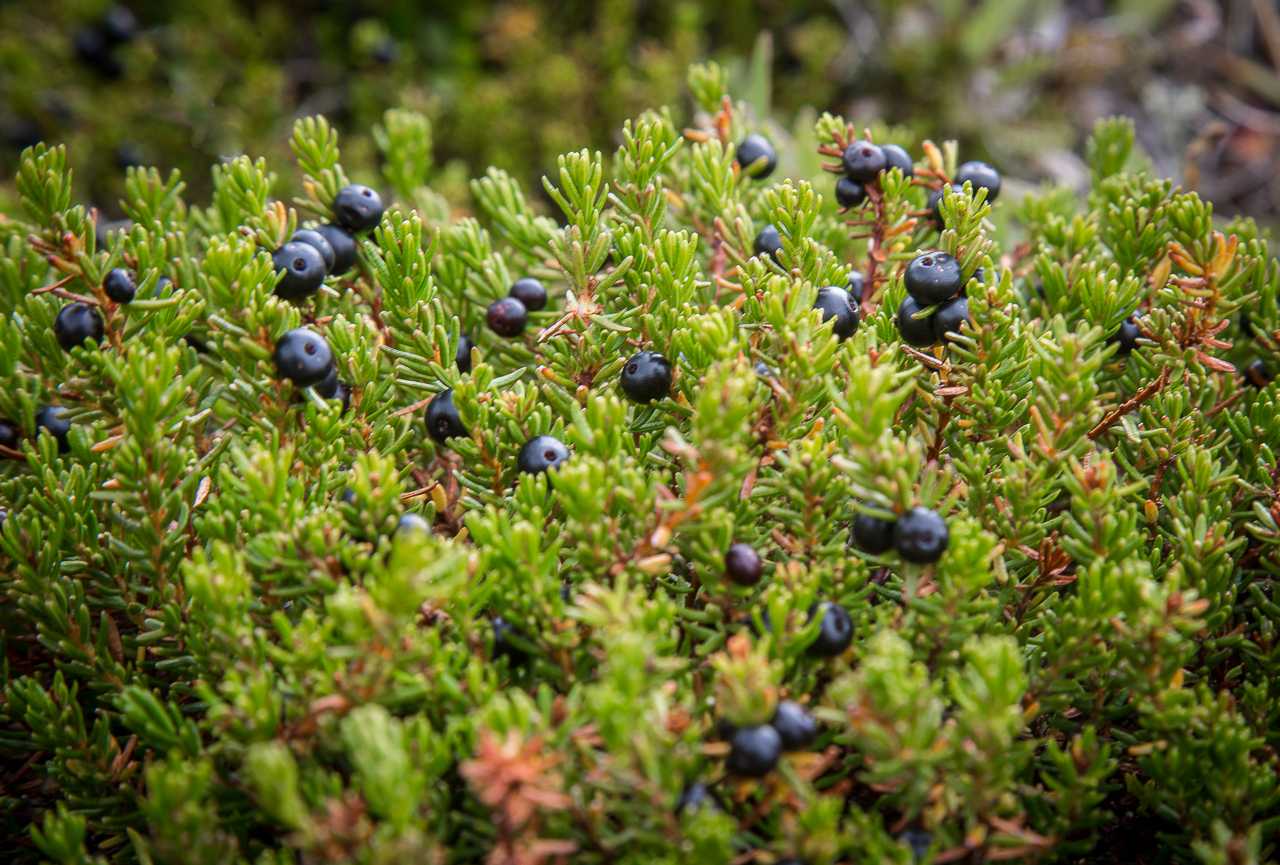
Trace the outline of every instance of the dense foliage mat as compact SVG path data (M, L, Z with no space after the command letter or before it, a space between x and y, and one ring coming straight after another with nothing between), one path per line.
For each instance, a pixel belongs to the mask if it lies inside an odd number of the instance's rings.
M494 169L472 183L477 217L454 219L428 188L429 126L417 113L393 112L379 132L388 189L352 184L324 119L300 120L292 138L302 198L273 200L277 167L243 156L213 167L211 201L188 204L179 176L130 168L123 207L132 223L110 230L74 203L65 150L37 145L22 155L19 211L0 218L0 625L5 653L0 721L0 836L19 861L180 863L301 862L678 863L1088 861L1260 862L1272 855L1280 819L1277 571L1280 567L1280 407L1269 370L1280 360L1277 265L1252 223L1215 224L1209 204L1146 171L1128 122L1104 121L1087 146L1093 187L1084 200L1056 188L1015 201L991 166L963 161L953 145L888 148L884 132L823 115L812 139L830 174L781 178L770 141L750 138L746 165L735 154L759 122L728 96L720 69L704 65L689 75L706 127L679 131L663 111L627 123L616 154L567 153L545 185L559 219L541 215L512 177Z

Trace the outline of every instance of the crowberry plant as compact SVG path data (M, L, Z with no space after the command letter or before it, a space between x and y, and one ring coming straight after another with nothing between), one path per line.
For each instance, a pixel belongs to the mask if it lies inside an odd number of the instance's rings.
M19 208L0 220L0 414L11 430L0 443L0 626L5 648L0 714L4 850L21 863L477 862L522 863L1141 861L1259 863L1274 858L1280 805L1278 386L1239 370L1280 363L1280 272L1263 233L1150 172L1125 120L1102 121L1087 145L1090 191L1017 192L959 172L960 150L823 114L811 139L832 176L853 167L865 199L846 208L819 176L748 178L733 149L760 121L725 91L723 71L703 65L689 77L700 120L682 129L664 109L626 123L616 153L568 152L544 185L555 219L509 174L494 168L472 182L470 215L454 219L433 192L427 119L393 111L381 135L384 198L346 175L334 129L317 117L295 125L296 169L243 156L213 167L213 198L189 203L178 175L130 167L123 204L132 225L103 233L75 198L63 148L36 145L22 155ZM275 250L305 242L306 224L329 239L335 261L314 290L282 298ZM905 272L922 253L950 263L945 281L911 296ZM630 358L657 348L667 368L630 394L622 383ZM533 314L508 291L518 276L538 279L556 301ZM117 305L102 286L115 267L136 279L137 299ZM960 297L968 306L942 341L932 321ZM305 193L286 202L272 192L286 170ZM819 293L850 286L834 323ZM734 544L757 557L740 570Z

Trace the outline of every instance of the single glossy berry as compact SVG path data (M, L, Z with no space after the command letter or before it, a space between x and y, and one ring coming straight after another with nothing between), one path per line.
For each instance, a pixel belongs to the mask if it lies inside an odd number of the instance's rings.
M489 328L500 336L511 338L522 334L527 324L528 318L527 309L520 301L513 297L503 297L491 303L487 310L486 319Z
M748 176L758 180L766 179L774 172L777 162L777 156L775 148L768 139L761 135L752 133L746 136L737 148L737 162Z
M893 540L894 522L878 518L869 514L861 513L854 520L852 529L854 542L861 550L874 555L882 554L890 550L893 546Z
M305 244L314 248L320 255L324 263L326 273L333 272L336 258L335 250L326 236L316 229L304 229L297 230L290 239L290 242Z
M539 311L546 307L548 299L547 291L543 285L538 279L531 277L523 277L515 282L509 289L509 296L520 301L528 311Z
M685 787L681 793L676 805L676 813L695 813L705 808L720 810L720 805L706 784L699 782L694 782Z
M852 642L853 634L852 621L847 611L841 605L830 602L823 602L811 609L811 620L814 615L821 615L818 637L808 648L809 655L826 658L838 656L846 650Z
M356 241L352 234L337 224L326 224L313 229L318 234L328 242L334 254L333 264L329 267L329 272L333 274L341 274L347 272L357 263L357 250Z
M945 227L943 217L941 211L941 203L943 196L943 188L938 188L929 193L927 201L927 208L930 212L936 228L940 231ZM950 188L956 193L963 194L964 192L963 187L953 183Z
M759 582L763 573L763 565L759 555L749 544L737 542L730 545L724 557L725 567L725 572L729 579L738 585L751 586Z
M886 158L886 168L899 168L906 179L912 178L914 174L914 166L912 158L905 149L895 144L882 145L882 149Z
M842 162L845 175L850 179L859 183L866 184L876 180L880 172L884 170L887 164L887 159L883 149L874 143L863 140L856 140L849 145L844 152Z
M305 328L298 328L287 332L275 343L274 360L279 375L290 380L299 387L307 387L318 384L328 376L334 364L333 354L327 342L320 334Z
M459 371L465 374L470 372L472 368L472 363L471 352L474 346L473 342L466 333L460 335L457 348L455 354L455 363Z
M942 342L946 339L946 334L956 334L960 332L962 323L971 322L967 298L961 296L946 302L938 308L932 318L937 341Z
M806 747L814 741L818 733L817 722L807 709L800 704L789 700L778 702L771 724L780 736L784 750L795 750Z
M444 443L450 438L459 437L466 438L470 435L462 423L454 402L452 389L446 389L435 396L428 405L425 414L426 425L429 434L437 443Z
M398 522L396 533L400 535L419 533L430 533L430 525L423 517L415 513L405 513L400 518Z
M1274 374L1269 370L1264 362L1260 359L1256 359L1245 367L1243 374L1245 381L1257 388L1262 389L1274 378Z
M672 382L672 367L668 360L660 353L651 351L641 351L632 356L625 365L620 376L620 385L624 393L632 400L639 403L648 403L665 397L669 394Z
M1136 320L1139 316L1135 313L1124 320L1114 338L1119 347L1117 353L1121 355L1128 355L1135 349L1139 347L1139 338L1143 335Z
M53 329L56 339L62 348L69 351L87 341L100 343L104 335L104 325L102 317L96 308L81 302L72 302L62 307L55 318Z
M519 452L517 463L520 472L528 474L539 474L558 467L569 458L570 453L567 447L557 439L548 435L540 435L528 441Z
M120 304L128 304L135 298L137 289L133 278L128 271L122 268L113 268L106 276L103 281L103 291L113 301Z
M12 450L18 450L20 442L20 432L18 426L10 420L0 419L0 446Z
M866 200L866 193L863 185L846 177L842 177L836 182L835 193L836 200L840 207L848 209L861 205Z
M962 186L966 182L970 183L975 193L979 189L987 189L986 202L991 203L997 199L1001 188L1001 178L996 169L986 162L978 161L970 161L959 166L954 181L958 185Z
M919 349L935 345L937 338L933 323L932 316L920 318L916 316L924 309L914 298L907 296L900 305L895 318L898 330L904 342Z
M908 265L904 273L904 283L908 292L922 307L941 303L957 295L963 285L962 271L959 261L948 253L935 251L920 254Z
M37 432L44 431L51 435L57 440L59 453L67 453L70 449L68 436L71 424L65 417L67 410L61 406L44 406L39 408L35 416Z
M769 773L776 765L782 753L782 741L778 732L769 724L738 728L730 739L730 752L726 762L726 768L731 774L747 777L761 777Z
M333 201L333 211L335 222L352 232L365 231L376 227L381 220L384 211L384 207L378 192L366 186L355 184L342 188Z
M837 286L826 286L818 290L814 305L822 314L822 322L833 321L833 331L842 342L856 332L859 322L858 307L851 301L847 290Z
M286 243L272 254L274 271L282 275L273 292L279 297L290 300L299 300L316 292L321 286L326 274L325 264L320 252L312 246L305 243L291 241Z
M753 246L754 254L758 256L765 255L777 261L783 249L781 238L776 226L772 224L766 224L755 237Z
M938 561L949 545L949 531L943 518L933 510L922 507L914 507L901 516L895 525L894 536L894 546L903 560L918 564L928 564Z
M861 304L864 295L865 287L865 277L861 271L854 269L849 271L847 278L846 289L852 301L857 304Z

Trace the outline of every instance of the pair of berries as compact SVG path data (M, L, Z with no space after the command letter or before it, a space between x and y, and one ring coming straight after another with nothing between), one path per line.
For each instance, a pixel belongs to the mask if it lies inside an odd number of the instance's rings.
M452 438L464 438L470 435L462 421L453 398L453 390L449 388L439 393L426 405L425 420L428 433L437 443L443 444ZM521 449L517 458L518 471L527 474L539 474L558 467L569 458L570 452L562 442L550 435L539 435L527 441Z
M914 175L914 166L910 155L900 146L892 144L878 145L866 140L856 140L847 146L842 156L842 167L845 175L837 181L835 192L837 203L846 209L858 206L866 199L866 185L879 182L880 173L896 166L908 179Z
M903 560L917 564L929 564L938 561L949 545L949 531L945 521L933 510L922 507L914 507L894 521L884 520L869 514L860 514L855 518L853 526L853 538L859 548L875 556L895 549Z
M355 265L357 256L355 234L376 227L382 218L384 207L379 194L370 187L352 184L339 191L332 205L334 222L311 229L301 229L273 253L273 267L281 276L275 290L276 295L289 300L300 300L317 292L327 275L345 273Z
M105 331L102 315L93 305L75 300L61 308L54 321L54 335L60 346L67 351L87 341L98 343L102 341ZM135 299L137 291L135 279L130 272L123 268L112 268L104 278L102 284L103 291L110 300L118 304L129 304Z
M278 373L300 387L312 387L318 395L326 399L341 399L345 411L350 399L350 391L346 384L339 380L332 350L325 339L319 334L307 328L298 328L286 332L277 342L273 357Z
M958 332L962 323L970 321L967 299L960 295L964 282L960 262L951 255L943 252L927 252L916 257L908 266L904 274L904 281L908 294L900 306L897 315L897 325L901 336L908 344L918 347L929 347L945 339L947 334Z
M725 768L732 774L745 777L761 777L773 770L784 751L798 750L811 744L818 735L818 723L805 707L790 700L779 703L769 724L753 725L737 728L729 735L730 751Z
M69 443L68 436L71 424L65 417L66 409L60 406L42 406L37 410L35 418L37 431L45 431L55 438L60 453L69 452ZM0 419L0 445L14 452L19 450L21 436L17 424L8 420Z
M500 336L507 338L513 338L522 334L528 324L528 312L542 310L547 305L548 299L547 291L540 281L532 277L523 277L510 286L508 296L499 299L490 304L486 313L486 320L490 329Z
M999 172L988 163L974 160L960 165L950 187L954 192L963 193L965 183L969 184L974 194L980 189L986 190L986 203L994 203L999 195L1002 181ZM938 229L945 228L940 206L943 196L943 188L937 188L929 194L927 206Z

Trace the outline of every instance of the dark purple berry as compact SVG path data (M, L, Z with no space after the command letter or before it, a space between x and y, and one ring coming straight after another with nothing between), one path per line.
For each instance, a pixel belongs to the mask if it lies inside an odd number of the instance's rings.
M962 273L959 261L948 253L935 251L923 253L915 258L907 267L904 273L904 283L908 293L923 307L941 303L957 295L963 285Z
M906 150L895 144L881 145L886 158L886 168L899 168L907 179L914 177L914 165L911 157Z
M822 312L822 322L833 321L833 331L842 342L856 332L859 322L858 308L852 303L846 290L837 286L828 286L819 289L813 306Z
M455 363L459 371L465 374L470 372L472 368L472 363L471 352L474 344L467 334L460 334L455 356Z
M325 235L316 229L300 229L290 238L290 242L297 243L302 243L312 247L319 253L324 263L326 273L333 272L335 263L335 251L333 246Z
M941 211L941 203L943 195L943 189L939 188L931 191L928 197L927 209L931 212L932 218L936 228L940 231L945 228L943 217ZM952 190L957 193L964 194L963 188L956 184L952 184Z
M836 200L840 207L847 209L857 207L865 201L866 193L863 185L846 177L842 177L836 182L835 193Z
M865 287L865 278L861 271L854 269L849 271L847 278L846 289L852 301L858 304L862 303Z
M971 322L967 298L961 296L946 302L940 306L932 317L937 342L943 342L948 334L958 334L961 329L961 324Z
M122 268L112 268L103 280L103 289L108 298L119 304L128 304L135 298L137 289L133 278L128 271Z
M503 297L491 303L487 310L486 321L491 330L500 336L508 338L516 337L523 333L528 321L527 309L520 301L513 297Z
M1119 347L1117 353L1121 355L1128 355L1135 349L1139 347L1139 338L1143 336L1141 330L1136 320L1139 314L1135 313L1124 320L1114 338Z
M515 282L510 288L509 296L520 301L528 311L539 311L546 307L548 299L547 291L540 281L532 277L523 277Z
M281 277L275 288L275 294L279 297L290 300L299 300L315 293L321 286L326 274L325 262L320 252L308 243L289 241L273 253L273 267Z
M966 182L970 183L974 192L981 188L987 190L986 201L991 204L997 199L1001 188L1001 178L998 172L989 164L981 161L970 161L959 166L954 181L958 185L962 186Z
M350 270L355 264L357 260L357 250L356 241L352 234L340 226L333 224L326 224L313 229L315 233L324 238L329 244L333 252L334 258L333 263L329 268L329 272L333 274L341 274Z
M384 210L383 202L377 192L367 186L352 184L339 191L333 202L333 212L335 220L338 224L352 232L366 231L377 226L381 220Z
M444 443L450 438L458 437L465 438L470 436L462 421L454 403L452 389L446 389L435 396L428 405L425 414L426 427L430 436L439 443Z
M935 344L937 338L931 317L916 318L917 314L923 310L921 306L912 296L907 296L900 305L896 315L896 324L903 341L912 346L919 348L925 348Z
M738 585L751 586L759 582L763 573L763 566L759 555L750 545L740 542L731 544L724 557L725 567L725 572L729 579Z
M635 353L625 364L620 377L620 385L624 393L632 400L639 403L648 403L665 397L669 394L672 382L672 369L668 360L660 353L649 351Z
M415 513L405 513L400 518L398 522L396 533L401 535L430 532L430 525L423 517Z
M61 308L54 321L53 330L58 343L63 349L68 351L88 341L100 344L104 335L104 325L102 317L96 308L81 302L71 302Z
M840 605L829 602L822 602L811 610L811 620L814 615L821 615L818 636L808 649L810 655L823 658L835 657L843 653L851 644L853 636L852 621L847 611Z
M0 446L15 451L19 449L20 439L20 432L18 426L11 421L4 419L0 419Z
M782 741L777 731L769 724L739 728L733 735L730 741L730 752L726 762L726 768L731 774L747 777L761 777L769 773L776 765L782 753Z
M1274 374L1269 370L1264 362L1260 359L1256 359L1245 367L1243 374L1245 381L1259 389L1264 387L1274 378Z
M65 416L67 411L63 406L44 406L39 408L35 416L37 435L41 431L47 432L55 438L60 453L67 453L70 449L68 437L71 423Z
M886 552L893 547L893 540L894 522L881 519L870 514L860 513L855 519L853 525L853 539L858 548L873 555L878 555Z
M548 435L542 435L529 440L522 448L518 456L517 464L520 472L528 474L539 474L558 467L569 458L570 453L567 447L557 439Z
M937 561L949 546L949 531L943 518L933 510L922 507L914 507L898 518L894 531L894 545L899 555L908 562L919 564L929 564Z
M768 139L758 134L750 134L745 137L738 147L736 154L737 162L748 176L758 180L766 179L774 172L777 162L776 150Z
M755 256L765 255L777 261L783 247L779 232L774 224L767 224L760 231L755 238L753 247Z
M793 701L785 700L778 703L771 724L780 736L783 749L789 751L804 748L813 742L819 732L817 722L805 707Z
M334 364L333 352L323 337L314 331L304 328L298 328L286 332L277 342L274 353L274 361L279 375L290 380L299 387L307 387L318 384L328 376Z
M864 184L870 183L876 180L879 174L887 166L887 158L882 148L875 144L864 140L856 140L849 145L844 152L842 162L845 175L853 181Z

